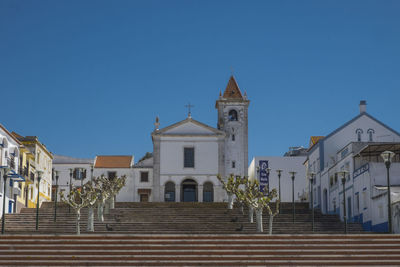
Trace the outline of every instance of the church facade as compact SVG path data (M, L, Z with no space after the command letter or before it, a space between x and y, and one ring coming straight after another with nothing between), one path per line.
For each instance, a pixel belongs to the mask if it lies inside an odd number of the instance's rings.
M160 129L158 118L156 119L155 128L151 135L153 143L153 188L150 199L156 202L220 202L226 200L226 195L217 177L218 173L224 177L231 174L238 175L247 175L248 151L248 111L249 101L246 96L242 94L233 76L232 75L224 92L220 95L215 106L218 111L217 129L191 118L190 111L186 119L164 128Z

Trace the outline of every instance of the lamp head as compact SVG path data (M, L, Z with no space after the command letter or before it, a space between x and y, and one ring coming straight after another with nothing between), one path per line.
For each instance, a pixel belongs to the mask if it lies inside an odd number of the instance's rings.
M382 157L384 162L387 163L387 162L391 163L392 161L392 159L395 155L395 153L391 151L385 151L381 153L381 157Z
M267 168L266 170L267 174L269 174L271 170L271 168Z
M282 169L277 169L276 171L278 175L279 177L283 171Z
M40 181L42 177L43 173L43 171L39 171L41 170L37 171L38 179L38 181Z
M308 179L312 180L315 178L316 174L316 173L313 172L309 172L307 176L308 178Z

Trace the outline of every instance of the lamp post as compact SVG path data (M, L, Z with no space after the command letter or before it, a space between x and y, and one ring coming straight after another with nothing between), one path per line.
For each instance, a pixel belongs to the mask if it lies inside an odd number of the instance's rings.
M392 221L391 202L391 187L390 182L389 171L392 159L395 155L395 153L390 151L384 151L381 155L382 159L383 158L387 171L387 177L388 197L388 233L392 233L393 229L392 228Z
M293 224L295 221L295 207L294 192L294 184L295 176L296 172L292 171L288 173L291 174L292 184L292 200L293 216Z
M40 202L39 204L40 190L40 186L41 176L43 172L41 171L36 172L38 173L38 180L37 195L37 199L36 216L36 230L38 230L39 220L39 206Z
M276 171L278 175L278 180L279 196L279 201L282 202L281 197L281 184L280 177L281 179L281 174L283 170L279 169L276 170ZM281 205L279 205L279 214L281 211Z
M4 234L5 230L5 205L6 191L6 187L8 175L7 172L10 170L8 169L10 168L7 167L3 168L3 186L3 201L2 218L2 234Z
M58 183L59 175L59 171L55 171L56 186L55 199L55 205L54 218L54 222L56 222L57 214L57 207L58 191Z
M314 212L314 208L313 191L313 185L316 174L312 172L310 172L308 178L309 176L311 190L310 191L310 199L312 211L312 231L314 232L315 223Z
M93 164L89 165L91 166L91 181L93 182L94 179L93 174L93 168L94 168Z
M70 171L70 175L69 188L69 194L71 194L72 188L72 179L73 169L71 168L68 170ZM70 214L70 205L68 205L68 211Z
M346 206L346 199L345 188L346 176L348 173L348 171L339 171L341 172L337 172L337 174L341 174L342 176L343 195L343 209L344 227L344 233L347 234L347 223Z

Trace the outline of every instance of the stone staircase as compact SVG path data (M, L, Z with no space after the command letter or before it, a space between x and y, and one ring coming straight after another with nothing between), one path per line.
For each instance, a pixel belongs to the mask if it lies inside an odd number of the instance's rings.
M146 203L122 202L116 204L116 208L111 210L110 214L105 215L105 222L95 221L95 233L144 234L249 234L256 233L256 223L249 223L247 212L243 215L236 206L231 212L226 209L228 203ZM75 215L72 210L68 213L68 207L60 202L57 207L57 222L53 222L54 210L54 202L45 202L40 209L39 224L39 230L35 230L36 209L23 208L19 214L7 214L5 232L11 234L72 234L76 232ZM312 233L311 214L307 203L296 203L296 214L294 224L292 218L292 203L282 203L280 214L274 218L273 229L273 234L305 234ZM316 210L314 233L343 233L344 225L336 215L324 215ZM348 233L362 233L362 225L353 223L348 223ZM81 232L85 234L87 223L87 209L83 209L81 216ZM264 231L268 232L268 215L263 213L263 221Z
M387 265L400 266L400 235L339 235L335 234L325 235L318 234L310 235L256 235L252 234L200 235L181 234L177 235L130 235L122 234L104 235L93 234L89 235L5 235L0 238L0 266L289 266L352 266L357 265L366 266L370 265L379 266Z

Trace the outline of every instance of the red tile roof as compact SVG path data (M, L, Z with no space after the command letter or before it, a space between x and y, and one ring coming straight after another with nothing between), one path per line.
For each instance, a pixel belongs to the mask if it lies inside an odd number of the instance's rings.
M223 95L223 98L230 99L243 99L243 97L236 81L234 77L232 76L231 76L226 88Z
M102 155L104 156L96 156L94 168L130 168L133 164L133 156L106 156Z

